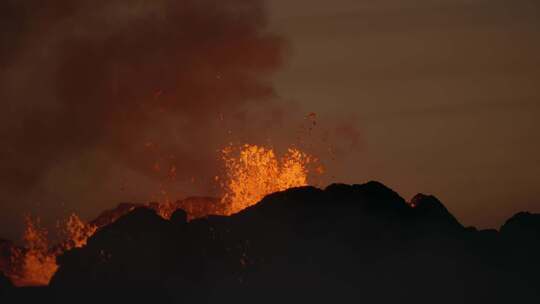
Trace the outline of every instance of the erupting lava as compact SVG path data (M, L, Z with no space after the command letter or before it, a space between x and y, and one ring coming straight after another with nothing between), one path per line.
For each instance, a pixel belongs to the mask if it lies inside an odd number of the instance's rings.
M41 228L39 218L34 221L29 217L26 217L26 227L23 238L26 246L26 252L22 253L22 263L20 276L16 278L15 283L19 285L42 285L47 284L52 276L57 270L56 255L51 248L49 248L48 234L47 230Z
M33 219L28 216L25 219L26 226L23 237L24 244L24 248L20 249L13 249L11 260L12 267L6 271L15 285L20 286L36 286L47 285L57 269L56 257L64 251L85 246L87 240L97 229L97 227L84 223L77 215L73 214L64 222L61 228L62 232L65 236L65 241L55 246L51 246L48 237L48 231L41 227L39 218Z
M175 203L148 204L147 207L154 209L162 217L169 218L176 209L181 208L185 210L190 218L202 217L213 214L220 215L231 215L255 204L268 194L294 187L304 186L308 184L309 166L319 163L317 159L295 148L291 148L281 157L277 157L273 149L252 145L244 145L239 147L229 146L222 150L221 158L224 162L226 171L224 178L219 178L224 194L221 200L213 203L209 200L202 204L200 200L186 200ZM87 241L98 229L111 223L124 214L113 214L106 223L92 224L84 223L77 215L72 214L63 224L61 229L65 240L57 246L51 246L48 237L48 231L40 227L39 219L33 220L29 217L26 218L26 227L23 239L25 244L24 248L13 249L10 264L10 269L2 269L17 286L32 286L47 285L57 270L56 257L65 251L75 248L85 246ZM122 212L128 212L136 207L130 207ZM315 172L322 173L321 166Z
M65 228L64 232L67 241L64 246L66 249L79 248L85 246L89 237L90 237L94 234L98 227L93 225L84 223L76 214L72 214L68 219L65 224Z
M308 182L308 165L317 161L316 159L299 150L291 147L284 156L280 158L277 157L274 150L254 145L244 145L240 149L230 146L222 150L222 158L225 163L226 169L226 179L222 184L225 194L222 200L229 209L225 211L228 215L236 213L258 202L266 195L271 193L285 190L294 187L305 186Z

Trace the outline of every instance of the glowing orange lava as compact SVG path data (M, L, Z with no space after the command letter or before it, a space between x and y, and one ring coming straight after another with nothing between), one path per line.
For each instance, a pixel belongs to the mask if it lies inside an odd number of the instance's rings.
M96 232L97 228L96 226L85 223L75 214L73 213L68 219L65 224L65 228L64 232L66 235L66 241L63 247L68 250L74 248L80 248L86 245L89 238Z
M65 236L65 240L59 245L52 247L48 238L48 231L41 227L39 218L33 219L28 216L25 219L26 226L23 237L24 245L24 249L14 249L12 253L12 260L13 268L7 273L16 286L37 286L48 285L57 268L56 257L64 251L85 246L88 238L96 231L96 227L86 224L77 215L73 214L63 223L64 227L60 227Z
M274 192L282 191L294 187L304 186L308 184L308 168L310 164L316 162L316 159L297 149L293 148L289 148L286 154L281 157L277 157L273 149L252 145L245 145L237 149L231 146L222 150L222 158L225 164L226 170L226 176L225 181L222 185L225 193L221 201L228 206L226 213L230 215L238 212L260 201L264 196Z
M19 266L20 268L18 272L12 274L12 278L15 284L19 286L32 286L47 285L58 267L56 263L56 255L49 246L48 231L41 227L39 219L33 220L29 217L25 218L26 226L23 238L26 251L17 253L16 258L20 259Z

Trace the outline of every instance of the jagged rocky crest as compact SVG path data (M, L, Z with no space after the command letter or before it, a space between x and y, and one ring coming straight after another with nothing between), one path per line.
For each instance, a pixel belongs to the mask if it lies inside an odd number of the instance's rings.
M48 288L39 289L13 289L0 279L0 285L10 299L20 299L31 295L51 298L58 302L70 302L75 294L85 294L84 299L90 302L145 301L161 303L218 302L309 302L322 303L341 301L376 303L481 303L534 302L539 300L540 215L521 213L510 219L499 232L492 230L481 231L463 227L438 199L432 196L419 194L408 203L392 190L376 181L361 185L334 184L323 190L311 187L297 188L269 195L256 205L229 217L215 216L189 221L186 211L176 210L169 220L165 220L152 209L123 205L128 212L112 224L103 228L90 238L86 247L69 251L58 258L59 269Z

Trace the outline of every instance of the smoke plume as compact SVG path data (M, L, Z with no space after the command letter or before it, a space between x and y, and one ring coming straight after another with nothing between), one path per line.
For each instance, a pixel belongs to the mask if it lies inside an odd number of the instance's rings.
M160 179L173 178L179 182L193 182L194 178L209 178L216 173L216 151L226 143L255 132L269 121L275 121L280 112L273 103L275 95L269 79L282 62L286 44L282 38L267 31L263 1L243 0L91 0L22 1L8 0L0 3L0 56L0 98L2 105L0 116L0 133L3 148L0 152L0 182L3 188L2 198L6 216L17 215L31 204L45 203L49 200L66 203L70 190L82 197L78 203L83 205L84 200L95 202L100 200L99 192L113 192L125 186L116 180L124 179L134 192L145 190L145 184L160 184ZM246 116L253 112L264 112L268 120L255 124ZM86 206L82 211L95 212L94 208ZM122 199L118 194L110 199Z

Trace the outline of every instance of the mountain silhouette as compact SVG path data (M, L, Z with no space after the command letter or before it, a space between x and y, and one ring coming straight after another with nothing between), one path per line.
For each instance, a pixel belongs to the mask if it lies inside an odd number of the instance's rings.
M218 302L252 303L299 302L325 303L332 302L405 303L539 303L539 251L540 215L520 213L508 220L500 230L478 230L472 227L463 227L437 198L419 193L409 203L381 183L371 182L362 185L333 184L324 189L309 187L295 188L269 195L257 204L231 216L210 216L189 221L189 212L179 209L173 213L170 220L163 219L150 207L126 204L121 206L128 211L113 223L98 230L85 247L69 251L58 257L59 268L49 287L38 289L18 289L7 297L13 301L30 294L62 303L86 301L90 303L101 302L195 303Z

